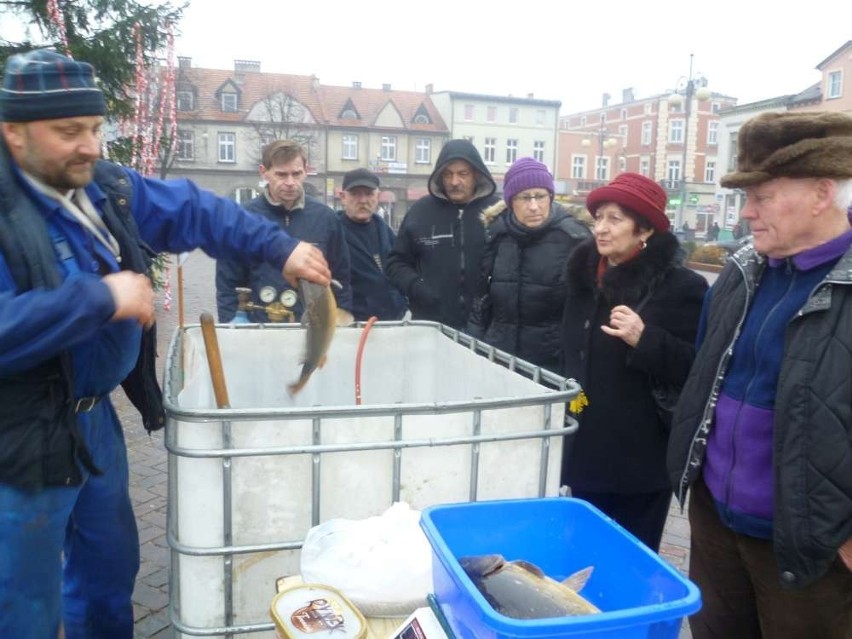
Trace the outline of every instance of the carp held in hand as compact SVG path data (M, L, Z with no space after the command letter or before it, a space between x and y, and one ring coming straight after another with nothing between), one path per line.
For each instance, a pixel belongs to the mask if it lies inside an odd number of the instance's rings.
M317 368L322 368L327 358L327 353L337 325L345 325L352 322L352 316L346 311L338 308L330 286L324 286L302 279L297 284L304 308L301 322L306 328L306 346L302 369L299 378L295 383L288 385L288 390L291 395L298 393L304 386ZM338 281L332 280L332 284L338 288L342 288Z
M591 566L577 572L560 582L546 576L538 566L524 560L506 561L500 554L462 557L458 562L494 610L505 616L517 619L536 619L595 614L602 611L579 594L593 572Z

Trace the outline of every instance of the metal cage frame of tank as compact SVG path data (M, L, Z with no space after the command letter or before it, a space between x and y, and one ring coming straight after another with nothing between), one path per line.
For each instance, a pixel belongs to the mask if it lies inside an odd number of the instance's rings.
M168 499L167 538L171 556L169 619L175 631L190 636L225 636L274 630L274 623L234 624L234 557L242 554L301 549L302 539L268 543L234 545L233 540L233 504L232 463L236 457L310 455L313 459L311 513L312 526L320 523L320 480L323 454L335 452L393 450L392 503L399 500L402 449L471 444L468 501L477 502L480 443L540 439L538 497L545 496L548 466L551 461L551 438L574 434L578 422L566 411L561 424L552 424L552 404L571 402L581 390L577 382L536 366L444 325L423 321L375 322L373 330L388 326L433 327L457 344L538 384L545 382L552 391L545 394L518 398L479 399L439 403L369 405L273 409L218 408L206 409L187 409L174 403L184 385L181 349L183 334L199 325L187 325L177 330L170 343L165 367L164 402L167 418L165 445L168 452ZM222 546L198 547L181 543L177 512L179 492L177 466L179 458L199 458L222 459ZM180 615L180 583L178 568L180 556L197 557L221 557L224 594L224 626L200 627L182 622ZM314 445L289 447L233 448L230 440L233 422L267 420L276 418L311 418ZM345 417L357 411L362 416L394 416L394 436L393 440L345 445L321 444L323 420ZM452 438L401 440L403 419L408 415L438 414L471 412L471 434ZM539 430L498 435L480 433L480 421L483 410L543 405L544 418ZM177 422L221 422L221 449L191 449L178 446ZM299 330L298 325L245 324L241 325L217 325L217 331L242 330Z

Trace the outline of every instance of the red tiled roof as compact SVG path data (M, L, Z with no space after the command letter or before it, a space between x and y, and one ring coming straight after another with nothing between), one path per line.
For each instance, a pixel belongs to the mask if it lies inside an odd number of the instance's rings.
M255 104L274 93L284 92L307 108L319 126L344 126L348 128L374 128L378 117L389 104L398 112L402 121L402 128L414 131L445 133L449 130L426 92L403 91L320 85L315 76L252 72L237 73L233 70L185 68L177 70L176 85L188 84L194 88L196 95L196 111L178 111L177 119L208 120L242 122ZM217 95L224 85L234 85L240 92L238 112L222 112ZM360 120L340 119L340 115L350 99L360 116ZM413 124L414 117L422 106L431 120L431 124Z
M410 91L376 89L320 85L319 91L329 126L344 126L348 128L371 128L376 126L376 121L381 112L390 104L399 114L402 121L402 127L409 130L435 132L447 132L447 127L431 100L427 94ZM360 115L360 120L343 119L339 117L349 100ZM431 120L431 124L416 124L412 121L422 105Z
M179 119L192 119L242 122L254 105L265 97L275 93L285 92L309 110L314 120L319 124L325 124L326 120L319 97L316 78L312 76L250 72L238 73L232 70L187 68L176 71L176 88L186 82L196 90L196 112L179 111L177 115ZM217 92L230 81L240 92L238 112L222 112L217 97Z

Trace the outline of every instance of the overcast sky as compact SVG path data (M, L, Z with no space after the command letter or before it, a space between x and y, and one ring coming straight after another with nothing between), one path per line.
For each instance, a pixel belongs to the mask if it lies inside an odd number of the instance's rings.
M637 99L671 90L689 71L690 52L694 54L694 72L706 76L712 90L738 98L740 104L803 90L821 78L815 66L852 37L852 4L846 0L812 0L787 9L784 4L742 0L717 0L704 3L666 0L587 2L580 0L431 0L423 3L404 0L311 0L295 2L272 0L192 0L180 27L175 54L193 58L193 66L231 69L234 59L259 60L263 71L317 75L323 84L350 85L354 80L374 89L388 82L396 89L421 90L430 82L434 89L521 96L532 93L538 98L562 101L561 113L597 108L605 91L613 95L611 103L621 102L622 90L631 86Z

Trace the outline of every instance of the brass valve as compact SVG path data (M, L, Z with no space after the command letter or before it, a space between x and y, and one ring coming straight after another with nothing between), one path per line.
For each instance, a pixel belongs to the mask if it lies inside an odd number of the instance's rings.
M293 289L285 289L279 296L273 287L266 286L258 293L264 304L257 304L251 301L251 289L244 287L235 287L238 299L238 310L246 312L253 311L264 311L271 322L279 323L284 322L295 322L295 315L292 309L299 298Z

